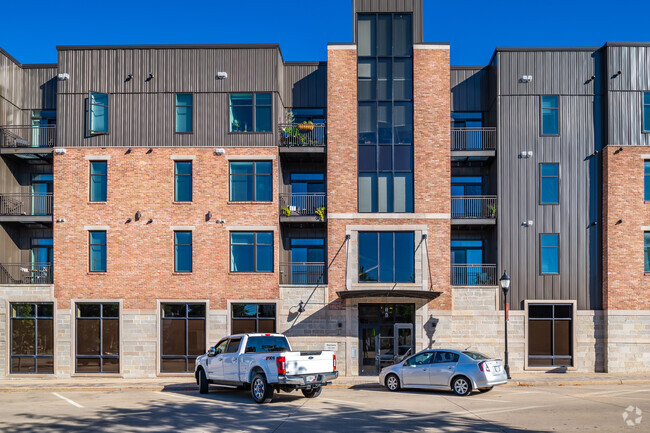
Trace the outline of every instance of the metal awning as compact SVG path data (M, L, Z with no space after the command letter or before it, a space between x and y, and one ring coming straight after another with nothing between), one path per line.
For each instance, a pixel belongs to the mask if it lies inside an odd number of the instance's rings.
M365 289L361 290L346 290L337 292L338 296L342 299L368 297L405 297L409 298L434 299L441 295L443 292L419 290L402 290L380 289Z

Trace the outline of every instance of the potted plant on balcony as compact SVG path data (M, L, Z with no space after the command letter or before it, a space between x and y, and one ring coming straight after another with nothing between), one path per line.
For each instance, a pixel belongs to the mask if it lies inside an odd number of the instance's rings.
M305 121L302 123L297 125L299 131L304 132L308 132L313 131L314 127L313 123L310 119L310 121Z
M315 213L319 218L321 222L324 222L324 220L326 213L326 207L324 206L320 206L314 210Z
M497 207L493 204L491 204L487 206L487 211L489 219L490 218L496 218Z
M287 217L291 216L291 209L289 207L285 206L281 206L282 215Z

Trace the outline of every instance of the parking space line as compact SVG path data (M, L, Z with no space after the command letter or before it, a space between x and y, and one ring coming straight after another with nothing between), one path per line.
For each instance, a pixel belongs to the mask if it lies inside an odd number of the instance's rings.
M511 403L511 401L498 399L482 398L476 398L471 401L483 401L492 402L507 403Z
M154 393L175 398L180 399L191 401L200 404L217 406L222 407L231 407L236 406L239 404L235 402L224 402L218 401L208 400L201 398L196 398L183 395L166 392L157 391L153 391Z
M539 408L545 406L528 406L526 407L515 408L497 409L470 410L468 410L461 412L456 412L450 414L452 415L459 415L468 414L481 415L494 414L526 410L534 409Z
M157 394L159 394L165 396L170 396L175 398L187 400L192 401L199 401L197 398L189 397L181 395L170 393L165 393L158 391L153 391Z
M52 392L52 394L61 399L78 408L83 408L83 406L82 405L77 403L72 400L61 395L55 392Z
M325 401L329 401L341 403L357 405L364 405L367 403L359 402L353 402L342 400L333 399L329 398L320 398L319 400Z

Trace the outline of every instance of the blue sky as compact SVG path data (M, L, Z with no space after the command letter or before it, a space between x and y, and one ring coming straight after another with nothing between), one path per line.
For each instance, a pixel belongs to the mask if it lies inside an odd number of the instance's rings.
M0 9L6 18L0 36L0 46L22 63L52 63L57 61L56 45L118 44L255 43L280 43L285 60L326 60L326 42L350 42L352 37L351 0L250 0L172 1L168 0L42 1L23 0L4 2ZM529 1L424 0L424 38L426 42L451 42L451 64L462 65L486 64L496 46L598 46L607 41L650 41L648 22L650 4L649 0L583 1L565 0Z

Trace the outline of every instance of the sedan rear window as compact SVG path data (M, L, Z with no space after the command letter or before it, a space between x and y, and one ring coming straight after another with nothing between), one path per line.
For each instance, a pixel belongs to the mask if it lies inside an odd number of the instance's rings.
M490 357L478 352L465 351L463 354L473 359L474 360L483 360L490 359Z
M249 337L247 343L245 353L266 353L277 352L290 351L289 345L287 340L285 337L271 336L260 336L258 337Z

